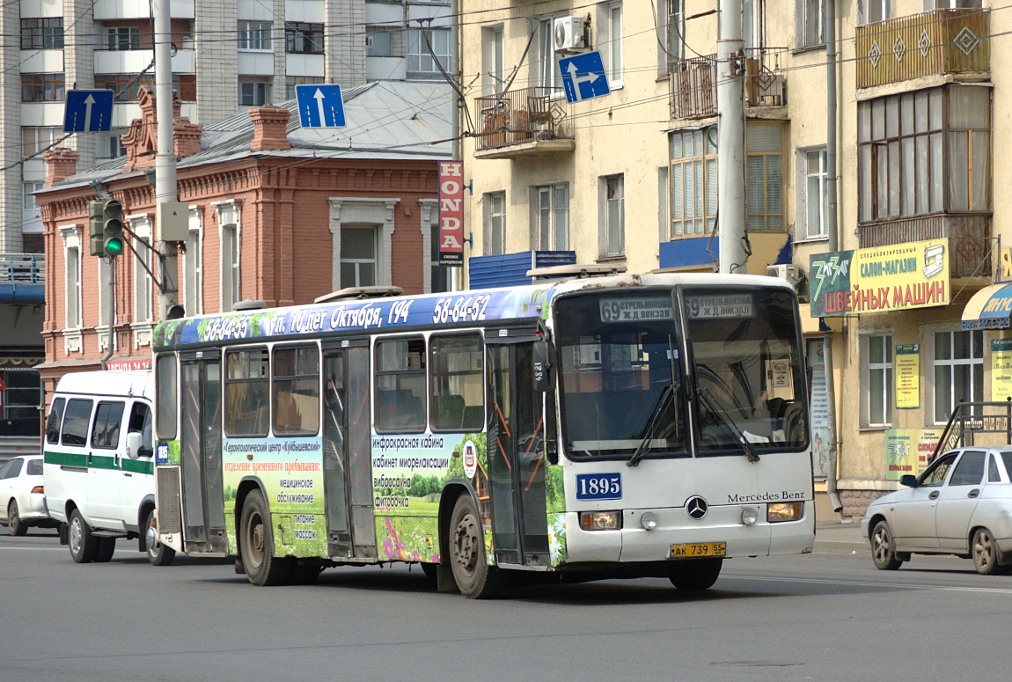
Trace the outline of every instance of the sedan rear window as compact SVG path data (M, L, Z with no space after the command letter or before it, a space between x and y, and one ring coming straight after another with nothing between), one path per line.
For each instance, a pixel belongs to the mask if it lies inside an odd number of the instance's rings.
M28 461L27 475L43 475L43 459L33 459Z
M1012 452L1002 452L1001 455L1005 466L1006 474L1010 477L1012 477Z

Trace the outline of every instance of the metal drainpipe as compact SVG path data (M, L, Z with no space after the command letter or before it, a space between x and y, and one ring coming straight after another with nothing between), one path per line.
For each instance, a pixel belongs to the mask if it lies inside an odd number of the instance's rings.
M826 183L827 199L827 230L829 238L828 248L829 252L838 251L837 196L837 168L836 137L837 113L835 0L824 0L824 37L826 44L827 131L827 179ZM837 492L838 445L832 345L832 337L827 337L824 346L825 351L826 385L828 412L827 425L829 433L829 459L827 477L827 496L834 512L842 511L842 504Z

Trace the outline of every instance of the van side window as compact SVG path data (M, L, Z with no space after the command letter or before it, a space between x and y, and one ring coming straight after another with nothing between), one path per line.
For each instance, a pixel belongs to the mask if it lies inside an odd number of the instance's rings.
M62 422L66 400L62 397L54 399L47 422L46 433L46 439L47 443L54 444L59 443L60 429Z
M132 407L128 425L128 433L136 432L142 434L142 444L139 450L138 455L142 457L149 457L153 454L152 433L152 413L147 404L140 402L135 402Z
M100 402L96 410L91 443L92 447L103 449L114 449L118 447L124 407L124 402Z
M92 401L88 399L70 399L67 404L64 416L60 444L65 445L83 446L87 444L87 434L92 411Z

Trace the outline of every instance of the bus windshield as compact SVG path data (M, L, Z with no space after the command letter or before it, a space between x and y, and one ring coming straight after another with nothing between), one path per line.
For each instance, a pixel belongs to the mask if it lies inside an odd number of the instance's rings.
M687 343L694 372L698 401L699 451L702 455L742 451L743 447L761 453L763 449L802 449L808 441L802 358L798 344L793 302L790 292L774 289L688 289L683 292L684 312L688 334Z
M564 439L567 451L573 457L640 457L662 452L670 456L687 456L686 423L686 403L681 376L672 291L658 290L580 294L555 299L556 344L560 359L559 369Z

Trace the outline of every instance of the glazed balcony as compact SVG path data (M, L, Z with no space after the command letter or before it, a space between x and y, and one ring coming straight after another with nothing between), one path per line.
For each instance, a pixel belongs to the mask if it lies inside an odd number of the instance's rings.
M939 9L856 27L856 86L860 89L928 76L954 75L959 80L978 80L988 78L990 71L990 18L988 9Z
M561 90L543 87L528 87L476 98L477 125L475 158L481 159L496 158L511 158L548 153L573 152L575 145L570 108Z
M717 112L717 54L674 61L669 64L670 115L672 119L691 119L713 117ZM757 49L745 48L745 65L744 102L746 107L781 107L786 105L786 83L781 66L781 59L787 50L783 48L767 48Z
M957 279L973 277L992 279L992 252L994 240L992 236L992 216L988 213L971 214L939 214L860 224L858 230L860 248L878 247L915 241L949 238L950 262L950 278Z

